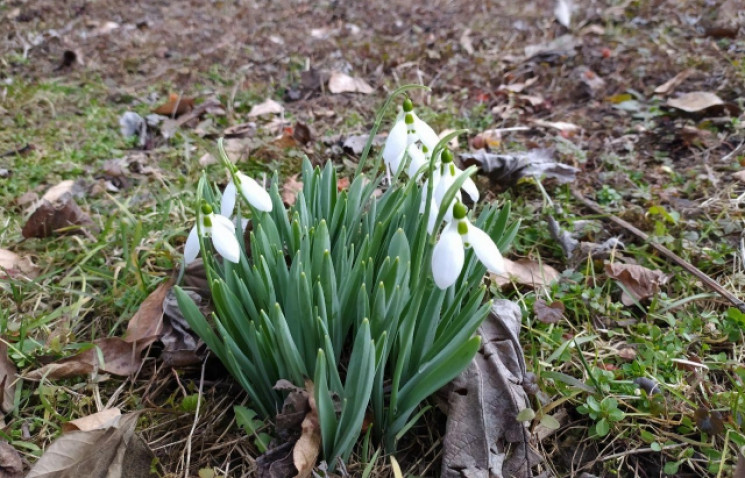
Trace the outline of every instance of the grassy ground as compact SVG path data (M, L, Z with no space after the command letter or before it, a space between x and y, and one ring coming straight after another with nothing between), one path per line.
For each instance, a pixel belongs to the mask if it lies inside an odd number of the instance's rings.
M189 222L201 156L215 152L214 134L246 121L251 107L269 97L285 104L288 124L307 123L315 137L309 145L286 149L273 143L277 133L266 119L256 119L256 133L246 140L243 167L254 175L279 169L285 178L294 173L304 153L317 162L333 160L343 176L351 174L357 157L326 137L367 133L387 91L407 82L428 84L432 91L414 96L423 117L437 128L469 128L472 132L460 138L460 152L484 128L526 126L536 119L571 122L583 129L574 135L541 128L504 135L497 152L552 147L560 159L581 169L572 186L523 181L503 193L484 176L478 182L487 199L511 199L523 226L509 257L550 264L562 274L558 281L538 289L514 286L501 291L524 308L523 347L541 390L533 407L555 415L561 427L538 442L549 470L562 477L588 472L600 476L731 476L738 447L744 445L745 315L653 248L587 208L572 195L572 187L610 213L626 219L741 298L745 279L741 247L743 184L733 174L743 168L745 132L740 122L745 74L743 33L730 38L707 35L707 26L717 23L717 9L702 1L579 1L574 20L576 47L530 60L523 49L558 37L567 32L552 20L553 2L426 2L371 2L366 7L333 3L259 2L176 2L172 5L123 6L116 2L59 2L0 3L0 18L9 31L0 40L0 149L0 167L9 173L0 179L0 247L30 258L41 268L36 280L1 280L0 331L20 375L80 349L99 337L119 336L145 297L177 267ZM189 441L194 414L183 400L198 392L199 368L169 370L151 357L137 376L18 382L14 410L5 417L1 434L32 464L68 420L91 414L109 403L127 410L158 406L172 413L149 414L139 426L156 454L158 472L184 474L186 450L191 452L191 474L204 467L234 476L250 475L257 449L234 424L230 406L245 400L226 376L208 374L204 410ZM214 135L200 136L197 127L184 127L169 141L159 137L144 150L119 134L118 117L127 110L147 114L173 92L198 99L219 98L226 114L206 114L202 127ZM568 259L548 231L547 214L568 230L583 224L580 240L598 243L617 236L626 246L611 251L604 261L639 264L669 277L658 295L637 304L623 305L619 282L608 277L602 261L586 255ZM81 182L77 202L99 229L94 234L23 240L21 232L28 210L17 201L28 190L40 194L66 178ZM740 107L734 117L718 113L682 114L668 107L655 88L689 67L693 71L675 92L709 91ZM373 95L333 95L303 84L307 68L348 71L377 87ZM416 428L411 449L429 449L425 459L401 459L410 474L431 476L437 468L439 432L436 425ZM565 309L561 322L546 325L535 317L534 303L560 301ZM136 157L138 166L113 179L107 171L108 159ZM524 92L507 92L499 85L527 83ZM661 393L637 385L639 377L654 381ZM218 167L206 167L210 180L224 182ZM62 65L64 50L76 52L73 64ZM302 93L298 101L287 101L294 89ZM425 424L437 424L438 416L426 416ZM523 94L543 99L531 103Z

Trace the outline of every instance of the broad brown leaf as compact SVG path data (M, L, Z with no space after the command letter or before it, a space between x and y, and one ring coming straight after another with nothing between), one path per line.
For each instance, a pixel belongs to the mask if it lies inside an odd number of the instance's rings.
M179 94L171 93L167 101L153 110L154 113L165 116L173 116L177 117L191 111L194 107L194 98L182 97Z
M143 301L135 315L129 320L124 340L127 342L133 343L140 347L144 347L152 343L161 336L163 329L163 303L166 296L174 283L174 279L172 278L160 284L144 301Z
M615 263L606 263L605 268L606 274L611 278L618 280L625 288L621 298L622 303L627 306L655 295L660 290L660 286L667 282L668 278L665 274L658 270L651 270L639 265Z
M97 369L102 372L122 376L129 376L137 371L141 362L140 355L142 348L134 344L126 342L117 336L93 341L94 347L71 357L65 358L49 364L28 373L27 378L37 380L45 377L51 379L66 378L90 374ZM99 363L99 349L105 363Z
M95 225L89 216L80 209L71 196L66 196L63 201L53 204L47 201L43 201L41 205L34 211L22 229L22 235L26 238L36 237L41 238L48 237L54 234L80 234L84 226L95 230Z
M544 323L556 323L560 321L563 315L565 309L564 304L560 301L554 301L550 304L548 304L542 299L538 299L534 302L533 310L538 320Z

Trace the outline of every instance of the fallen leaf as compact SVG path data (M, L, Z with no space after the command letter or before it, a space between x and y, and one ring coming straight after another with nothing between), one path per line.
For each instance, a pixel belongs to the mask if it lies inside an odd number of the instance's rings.
M228 157L231 162L235 163L248 156L248 140L243 138L226 138L223 143L223 146Z
M572 135L582 130L579 126L572 123L566 122L553 122L537 119L532 122L535 126L556 129L564 133Z
M618 350L618 356L623 359L628 361L632 361L636 358L637 354L637 352L635 348L626 346L627 347L623 347Z
M732 174L733 178L734 178L739 181L745 183L745 170L741 170Z
M505 258L505 274L501 275L492 274L494 281L497 286L502 287L513 282L522 285L533 287L540 287L548 285L558 279L560 275L558 271L550 266L525 259L516 262Z
M697 113L704 112L708 110L722 110L734 115L739 114L739 109L736 104L726 103L714 93L700 91L683 94L676 98L670 98L667 102L667 106L689 113Z
M498 90L503 91L507 91L511 93L520 93L537 82L539 78L535 76L528 79L524 82L513 83L506 85L500 85Z
M739 448L738 453L738 458L736 467L733 474L733 478L745 478L745 446Z
M206 153L200 157L198 161L201 166L205 167L213 164L217 164L218 162L216 158L211 154L210 153Z
M14 278L23 277L32 279L38 276L39 268L27 257L23 257L11 251L4 249L0 249L0 279Z
M27 192L18 197L15 201L16 205L22 208L29 206L39 200L39 195L32 191L27 191Z
M253 106L248 114L248 117L256 117L269 114L282 114L284 111L284 107L280 104L268 97L263 103L257 104Z
M474 55L474 50L472 40L470 36L472 32L470 28L466 28L460 37L459 41L461 46L468 55Z
M293 462L297 471L295 478L307 478L311 476L314 467L320 451L321 437L319 419L316 405L314 397L314 389L312 381L306 379L306 388L309 410L306 414L301 424L301 435L293 447Z
M370 94L375 90L361 78L353 77L337 71L331 73L331 75L328 81L328 89L332 94L349 93L355 93Z
M192 98L184 97L175 93L171 93L167 101L153 110L153 113L170 117L177 117L187 113L194 109L194 99Z
M350 181L348 177L337 178L337 190L340 192L344 190L348 189L349 185L350 185Z
M14 407L16 383L16 376L17 370L15 365L8 356L7 349L7 345L4 341L0 343L0 408L3 413L9 413Z
M114 418L103 427L85 431L78 430L63 434L48 447L27 476L27 478L78 478L82 477L101 478L132 478L154 476L150 466L154 456L142 438L134 432L140 413L131 413Z
M309 126L304 123L296 122L293 127L292 136L298 143L302 145L306 145L312 141L312 133Z
M102 428L108 428L113 422L118 420L121 415L120 409L116 408L108 408L96 413L72 420L62 424L62 431L66 433L74 431L89 431Z
M81 234L83 227L95 228L94 224L90 217L79 208L72 197L68 196L64 201L53 204L48 201L42 201L41 205L34 211L22 229L22 234L24 238L36 237L41 238L48 237L54 234Z
M160 359L165 367L179 368L202 363L204 358L203 342L191 329L182 314L177 302L173 289L169 290L163 303L164 318L163 323L163 328L160 338L163 348L160 355ZM200 308L206 317L212 312L203 297L208 297L210 293L206 280L203 263L201 259L192 263L187 267L184 277L184 283L188 286L183 289Z
M721 412L717 411L712 411L700 405L694 412L694 419L697 426L701 431L710 435L721 435L724 431L724 421Z
M120 132L126 138L138 136L140 144L144 145L146 138L147 126L145 121L137 112L127 111L119 118Z
M240 138L252 136L256 133L256 122L248 122L239 124L226 128L223 132L223 136L227 138L235 137Z
M77 194L82 190L81 185L72 180L64 180L48 189L44 194L41 199L53 203L59 200L63 199L67 196L72 196Z
M124 339L127 342L135 344L138 347L145 347L155 341L161 336L163 329L163 303L174 282L173 277L158 286L141 304L137 311L129 321L127 327Z
M530 401L521 384L526 380L526 367L519 339L521 323L521 312L518 305L508 300L496 300L491 309L491 313L479 328L478 333L482 338L482 348L466 370L453 380L447 387L448 406L446 432L443 441L442 478L461 478L467 476L521 477L530 476L530 468L539 462L540 458L532 449L529 431L516 418L519 411L530 407Z
M300 175L296 174L291 176L286 179L282 186L281 192L281 196L284 204L288 207L292 206L296 202L297 194L303 189L303 183L296 178Z
M675 76L656 88L653 93L661 95L667 95L671 93L687 79L695 70L687 69L682 71L675 75Z
M572 57L576 55L576 50L582 43L580 39L570 34L565 34L549 42L535 45L529 45L524 48L525 56L529 61L554 63L559 62L563 58Z
M22 478L24 475L23 461L15 448L5 441L0 441L0 478Z
M622 303L627 306L633 305L636 302L643 300L652 296L659 292L660 286L667 282L668 278L661 270L651 270L639 265L631 264L623 264L615 262L605 264L605 270L608 277L619 281L624 287L624 291L621 298Z
M471 142L471 146L475 149L482 149L497 148L501 144L502 138L501 133L499 129L490 129L482 132L474 137Z
M565 309L564 304L560 301L554 301L550 304L548 304L542 299L537 299L534 304L533 310L537 319L544 323L556 323L560 321L563 315Z
M134 374L139 368L141 361L140 355L142 348L134 344L126 342L119 337L112 337L95 340L92 347L80 353L43 366L28 373L25 377L32 380L39 380L43 378L52 379L67 378L90 374L97 370L106 373L122 376L128 376ZM99 355L103 357L103 363L99 363Z
M561 184L574 182L578 169L572 166L560 163L553 159L553 151L546 149L534 149L527 152L517 152L513 154L498 154L489 152L485 150L478 150L472 153L459 154L460 159L464 166L476 165L495 182L505 188L512 186L522 177L543 177L557 180Z
M570 28L571 23L572 3L574 3L570 0L556 0L554 11L554 14L558 22L566 28Z

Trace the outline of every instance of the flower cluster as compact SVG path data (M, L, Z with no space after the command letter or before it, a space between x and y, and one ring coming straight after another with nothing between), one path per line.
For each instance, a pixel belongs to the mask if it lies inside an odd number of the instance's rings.
M425 179L423 186L426 191L431 179L433 187L427 225L429 234L435 234L438 213L445 200L446 193L464 172L453 163L453 154L447 149L436 150L440 141L439 137L430 126L420 119L413 110L413 102L407 98L387 138L383 152L383 157L390 179L390 171L397 173L408 162L406 173L412 180L417 180L424 171L424 166L434 161L432 177ZM465 256L464 248L472 247L477 257L491 273L504 273L504 261L498 248L489 235L469 222L467 216L468 209L463 205L461 192L457 191L453 199L446 207L444 218L446 224L434 249L432 257L432 271L435 282L439 288L446 289L455 283L463 267ZM479 200L479 192L473 180L469 177L462 182L461 188L474 203ZM427 195L424 194L419 213L425 213Z

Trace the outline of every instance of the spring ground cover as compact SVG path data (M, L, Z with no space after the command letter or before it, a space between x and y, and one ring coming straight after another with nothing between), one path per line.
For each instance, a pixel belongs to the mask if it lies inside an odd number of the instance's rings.
M534 470L561 476L730 476L735 470L743 433L745 312L652 244L662 244L739 299L745 285L742 238L744 135L741 119L745 66L739 2L576 1L569 30L556 21L553 2L367 2L363 5L328 2L179 2L138 6L105 1L64 3L42 0L1 5L0 74L0 247L19 256L2 278L0 329L6 352L3 438L15 449L26 472L62 432L65 423L114 406L125 412L143 410L136 427L153 453L152 470L164 476L252 476L270 426L248 419L255 432L249 440L233 414L233 405L251 405L220 367L203 365L204 349L183 347L166 358L155 341L140 364L120 375L97 369L60 379L49 373L49 364L88 350L95 340L121 336L147 297L177 270L193 214L194 186L203 169L218 184L227 181L213 161L216 137L228 134L232 153L243 169L258 177L280 171L289 201L304 154L316 164L333 161L340 177L352 177L360 153L358 136L367 134L388 92L405 83L420 83L431 89L411 94L422 117L436 128L468 128L454 149L456 156L486 151L507 156L538 149L578 171L564 185L555 178L508 180L498 174L479 174L476 181L487 200L512 201L513 215L523 223L508 258L536 272L528 279L489 283L494 291L516 301L523 311L522 346L538 386L528 420L544 462ZM23 233L34 201L61 183L87 219L82 234L47 234L39 239ZM397 457L407 475L439 475L444 413L434 409L413 429ZM162 123L143 139L122 136L119 120L127 110L145 116L167 104L170 94L195 101L192 110ZM328 80L335 71L364 81L363 92L332 93ZM361 452L348 471L359 475L370 457ZM373 473L389 475L391 462L380 457ZM649 235L644 240L610 216L624 220ZM209 103L191 122L175 123Z

